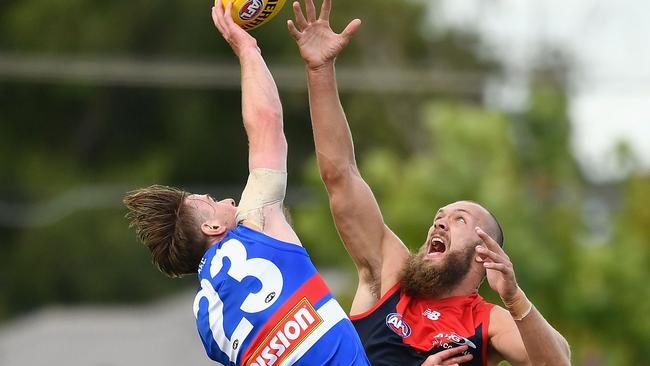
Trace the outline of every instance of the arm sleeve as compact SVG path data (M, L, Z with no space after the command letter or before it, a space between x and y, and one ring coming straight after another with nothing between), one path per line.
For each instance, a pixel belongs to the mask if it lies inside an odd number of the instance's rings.
M245 220L250 222L263 229L264 223L263 208L283 202L286 193L287 177L287 172L277 170L261 168L251 170L247 183L242 195L237 211L237 224Z

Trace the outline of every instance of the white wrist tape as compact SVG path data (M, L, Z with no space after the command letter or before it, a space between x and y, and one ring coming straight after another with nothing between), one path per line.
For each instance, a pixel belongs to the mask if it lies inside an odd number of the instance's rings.
M529 305L526 311L522 314L518 316L513 315L513 319L516 321L521 321L528 315L529 315L533 307L532 302L528 301Z
M236 220L240 223L245 220L250 222L263 229L264 225L263 208L272 205L283 202L286 193L287 177L287 172L269 169L259 168L251 171L245 188L242 194L238 208Z

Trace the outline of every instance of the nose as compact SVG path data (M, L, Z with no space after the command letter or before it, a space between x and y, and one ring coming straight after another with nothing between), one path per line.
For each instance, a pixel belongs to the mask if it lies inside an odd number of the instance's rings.
M232 199L228 198L230 199L225 199L220 202L226 204L233 206L233 207L235 206L235 202L234 199Z
M448 224L446 220L442 219L439 220L435 222L434 227L440 229L444 231L447 231L448 229Z

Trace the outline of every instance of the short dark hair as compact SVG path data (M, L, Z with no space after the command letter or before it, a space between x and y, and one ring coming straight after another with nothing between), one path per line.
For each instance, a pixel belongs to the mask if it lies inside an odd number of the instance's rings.
M129 211L125 216L130 222L129 227L134 227L139 240L151 251L152 261L159 270L170 277L180 277L186 274L196 273L201 259L204 254L207 240L200 229L199 221L194 213L185 202L189 193L177 188L157 185L128 192L123 201Z

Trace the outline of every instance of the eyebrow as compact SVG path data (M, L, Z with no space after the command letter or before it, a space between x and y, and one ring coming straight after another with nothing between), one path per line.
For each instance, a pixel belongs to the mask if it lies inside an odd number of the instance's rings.
M457 209L456 209L452 212L463 212L470 216L474 218L477 218L473 214L466 210L461 208ZM440 209L435 216L434 221L438 219L440 216L441 215L445 213L445 211L444 209Z

